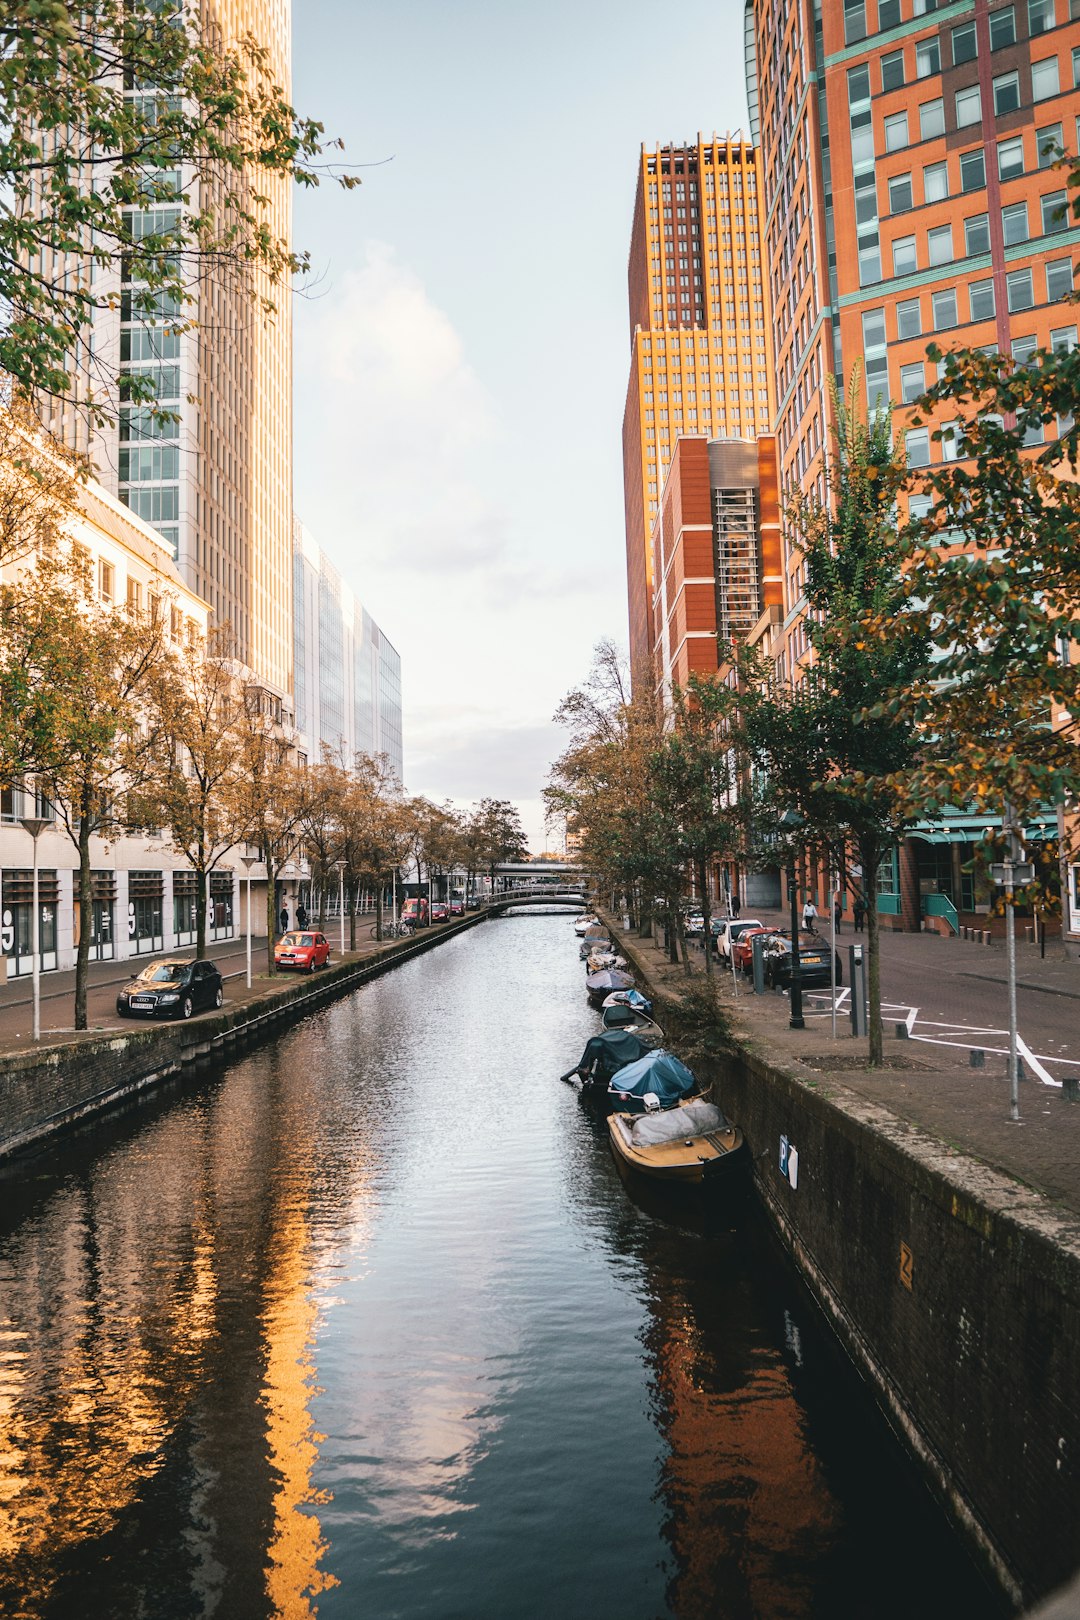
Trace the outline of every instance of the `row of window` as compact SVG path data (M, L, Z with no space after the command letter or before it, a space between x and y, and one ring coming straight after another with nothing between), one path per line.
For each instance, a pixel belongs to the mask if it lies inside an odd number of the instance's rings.
M986 189L985 150L981 146L959 154L960 187L963 194ZM945 200L951 195L949 169L947 159L923 166L921 173L923 203L929 204ZM1023 137L1017 136L997 143L997 164L999 180L1009 180L1025 174ZM914 171L907 171L890 177L887 182L890 213L894 214L911 210L916 206ZM1063 146L1063 126L1059 123L1036 130L1039 169L1046 169Z
M973 322L995 318L996 309L993 279L971 282L964 288L951 287L936 289L930 296L931 330L938 333L960 325L960 292L967 292L968 319ZM1008 271L1005 277L1007 308L1012 315L1036 306L1035 266ZM894 306L896 322L895 342L924 336L924 306L920 297L900 301ZM1047 303L1057 302L1073 290L1073 262L1067 258L1042 265ZM863 313L864 350L882 352L886 342L884 309Z
M1044 195L1040 200L1041 234L1045 236L1062 232L1068 228L1067 193L1063 190ZM1028 206L1026 200L1007 205L1001 210L1005 246L1018 245L1030 240ZM926 234L928 268L950 264L955 259L952 223L930 228ZM990 252L990 229L988 213L967 217L963 222L965 258ZM919 270L918 237L912 235L895 239L892 244L893 275L902 276Z
M1036 102L1056 96L1061 92L1058 57L1054 56L1031 64L1031 101ZM1019 73L1013 71L996 77L992 81L993 112L997 118L1018 110L1023 106ZM974 83L954 92L955 129L980 124L983 116L980 85ZM918 106L919 141L926 141L943 136L946 132L945 100L941 97ZM908 108L885 116L883 124L886 153L901 150L912 144ZM1074 62L1074 79L1080 68L1080 56Z
M845 43L851 45L867 38L870 32L867 0L844 0ZM1034 36L1054 27L1056 23L1057 0L1027 0L1026 9L1029 35ZM991 39L993 49L1016 41L1016 7L1011 5L991 16ZM877 28L881 32L898 26L902 20L901 0L877 0ZM938 9L936 0L912 0L909 16L913 19L934 13ZM998 26L995 44L994 17L1002 18ZM968 58L954 56L954 61Z
M990 14L989 22L990 45L992 52L1011 46L1017 42L1016 6L1011 5ZM977 58L977 33L975 21L970 21L951 29L950 46L953 67L959 66ZM905 52L902 48L882 55L880 59L881 89L886 92L902 87L907 81ZM940 37L936 35L915 44L915 67L917 80L928 77L941 71ZM1052 29L1056 25L1055 0L1027 0L1028 36L1035 37Z

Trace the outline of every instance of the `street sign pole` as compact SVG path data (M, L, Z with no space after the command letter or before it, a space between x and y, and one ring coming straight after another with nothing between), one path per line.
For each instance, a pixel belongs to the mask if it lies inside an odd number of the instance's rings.
M1008 997L1009 1039L1010 1122L1020 1122L1019 1085L1020 1071L1017 998L1014 894L1016 885L1024 885L1034 880L1034 865L1024 861L1018 832L1013 822L1012 806L1006 803L1003 828L1008 844L1008 852L1004 862L991 865L992 880L1005 890L1005 905Z

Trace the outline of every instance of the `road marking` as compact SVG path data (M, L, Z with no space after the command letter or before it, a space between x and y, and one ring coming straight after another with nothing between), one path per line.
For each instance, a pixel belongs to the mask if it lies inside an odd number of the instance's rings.
M909 1013L906 1022L908 1031L910 1036L918 1014L918 1008L912 1007Z
M1028 1063L1044 1084L1054 1087L1061 1087L1064 1082L1056 1080L1047 1072L1042 1063L1031 1051L1027 1044L1022 1038L1018 1037L1017 1042L1019 1052L1024 1061Z

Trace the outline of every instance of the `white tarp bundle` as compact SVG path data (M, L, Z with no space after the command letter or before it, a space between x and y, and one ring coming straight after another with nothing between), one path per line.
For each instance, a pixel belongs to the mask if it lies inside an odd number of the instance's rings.
M701 1135L708 1132L728 1129L728 1122L720 1109L708 1101L699 1100L656 1113L647 1114L635 1119L631 1134L633 1147L645 1147Z

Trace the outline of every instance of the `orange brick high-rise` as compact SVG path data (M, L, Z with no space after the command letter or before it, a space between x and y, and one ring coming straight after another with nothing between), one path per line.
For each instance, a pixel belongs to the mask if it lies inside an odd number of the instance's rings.
M764 296L760 232L763 221L761 172L756 149L739 137L703 140L696 143L641 151L628 267L631 360L623 429L624 482L631 662L638 678L651 659L655 642L651 536L665 480L680 436L753 437L770 431L774 414L771 331Z

